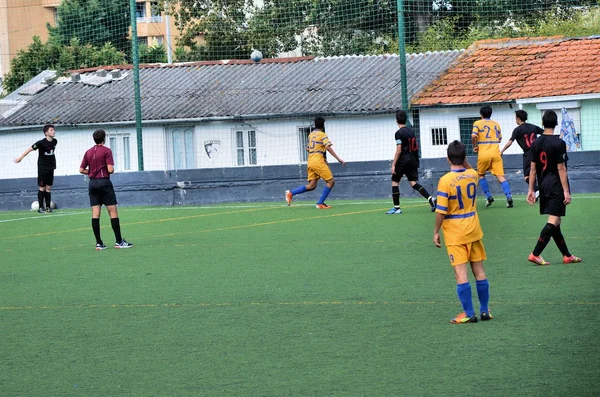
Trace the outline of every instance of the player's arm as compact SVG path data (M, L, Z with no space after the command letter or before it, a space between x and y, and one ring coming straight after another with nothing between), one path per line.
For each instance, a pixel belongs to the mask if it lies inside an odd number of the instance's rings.
M439 248L441 247L441 240L440 233L439 233L443 222L445 218L445 214L438 212L436 212L435 226L434 229L433 241L436 247Z
M401 144L397 144L395 153L391 168L391 173L394 174L395 174L395 170L397 162L402 152L402 148Z
M569 188L568 181L567 170L565 166L565 163L558 163L557 166L558 171L561 183L563 189L563 193L565 198L564 200L564 204L566 205L570 204L571 200L570 190Z
M473 152L476 153L478 152L478 134L474 132L473 132L471 136L473 147Z
M113 174L114 172L114 166L110 164L107 164L107 169L109 174Z
M25 157L31 152L34 150L33 147L30 146L22 155L14 159L15 164L16 163L20 163L21 160Z
M502 154L513 144L513 140L512 138L508 140L508 141L503 148L500 153L500 155L504 155Z
M332 148L332 145L328 145L326 148L327 152L328 152L339 162L343 165L345 166L345 162L338 156ZM113 172L108 171L111 173Z
M529 185L527 197L527 201L531 204L535 204L535 193L534 189L536 180L536 164L533 160L530 164Z
M89 169L85 168L82 168L80 167L79 171L81 174L88 175L89 173Z

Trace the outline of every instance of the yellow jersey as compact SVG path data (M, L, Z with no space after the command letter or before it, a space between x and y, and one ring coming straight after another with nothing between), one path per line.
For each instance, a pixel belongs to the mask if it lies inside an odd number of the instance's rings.
M501 129L499 124L495 121L488 119L482 119L474 122L472 132L472 137L477 137L478 149L478 157L493 157L500 156L499 144L502 139Z
M322 131L318 130L314 130L309 136L307 145L308 155L308 164L325 163L326 148L332 144L329 140L328 136Z
M476 171L472 169L463 169L459 170L453 170L445 175L440 179L438 184L436 212L446 215L442 225L442 232L444 237L444 241L446 246L467 244L482 239L483 234L476 209L477 188L478 176Z

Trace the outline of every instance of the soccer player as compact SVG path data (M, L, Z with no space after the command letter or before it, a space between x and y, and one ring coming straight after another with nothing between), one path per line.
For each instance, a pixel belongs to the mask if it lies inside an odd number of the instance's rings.
M39 150L38 164L38 202L39 204L38 213L48 212L49 213L53 212L51 205L51 190L54 178L54 171L56 167L55 149L57 144L55 137L55 126L48 124L43 127L45 138L36 142L30 147L20 156L14 159L14 163L20 163L24 157L34 150Z
M285 197L288 207L291 203L294 195L301 194L315 189L319 179L323 179L326 184L319 199L316 204L316 208L321 209L327 209L332 208L324 202L335 184L335 180L330 170L325 157L327 151L339 162L345 166L346 164L335 152L329 139L325 132L325 120L321 117L316 117L314 121L314 129L309 136L307 145L308 157L307 172L308 170L308 184L304 185L292 190L286 190Z
M86 151L81 164L79 172L89 177L89 193L90 203L92 210L92 228L96 241L96 250L104 250L107 248L102 241L100 233L100 225L101 205L105 205L111 219L111 224L116 240L114 247L119 249L134 247L121 237L120 221L118 216L117 201L113 186L109 176L114 172L114 162L111 150L104 146L106 134L104 130L98 129L92 134L96 145Z
M540 214L548 214L548 220L541 232L536 245L528 260L537 265L550 265L540 255L552 237L563 256L563 264L580 263L582 259L572 255L568 249L560 228L562 218L566 213L566 205L571 204L571 198L567 172L567 162L566 145L564 141L554 134L554 130L558 123L556 112L548 109L544 114L542 119L544 133L536 139L531 149L532 155L531 168L529 178L528 203L535 204L535 180L537 175L539 190Z
M388 214L401 214L399 184L403 175L405 174L412 188L420 193L425 198L429 201L431 208L431 212L435 211L435 201L425 188L418 183L418 174L419 162L418 145L417 140L412 128L406 126L407 118L406 112L399 109L396 113L396 121L399 129L395 132L396 150L391 168L392 178L392 197L394 207L385 213Z
M466 148L460 141L454 141L448 146L447 155L451 171L441 178L438 185L436 217L433 240L436 247L441 248L441 243L439 231L442 230L450 262L453 267L457 286L457 293L464 311L451 320L452 324L473 323L478 321L474 310L471 293L471 286L468 279L468 262L476 280L476 287L480 305L480 317L482 321L491 320L492 316L488 308L489 296L489 285L482 262L486 259L486 253L482 240L483 234L476 209L477 185L478 176L466 160Z
M488 207L495 201L489 190L489 186L485 177L486 172L490 171L498 179L507 198L507 208L513 208L513 201L509 184L504 175L503 162L500 154L499 145L502 139L501 130L498 123L490 119L493 109L489 106L483 106L480 110L481 120L478 120L474 123L472 131L472 141L474 148L474 152L478 153L477 170L479 177L479 182L482 189L486 196L486 207Z
M517 110L515 113L517 126L513 131L512 136L501 151L501 155L516 141L523 151L523 171L524 179L529 187L529 178L531 163L531 147L537 136L543 133L543 129L533 124L527 122L528 115L526 111L522 110ZM537 186L537 183L534 183L534 189L536 192L536 198L539 193Z

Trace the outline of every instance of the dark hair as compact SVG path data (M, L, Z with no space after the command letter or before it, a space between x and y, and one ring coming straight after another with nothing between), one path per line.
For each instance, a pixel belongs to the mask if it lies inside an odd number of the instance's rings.
M546 128L552 128L554 129L558 124L557 114L552 110L546 110L542 118L542 123L545 129Z
M55 128L54 125L50 124L46 124L45 126L44 124L43 131L45 135L51 127L53 129Z
M397 110L396 113L396 119L397 123L402 125L405 124L406 124L407 119L407 115L405 111L403 110Z
M466 158L466 150L465 146L461 141L455 140L449 144L447 151L447 156L450 161L452 165L462 165Z
M316 117L314 120L314 128L317 129L324 131L325 120L321 117Z
M517 118L524 122L527 120L528 116L527 112L523 110L517 110L515 113Z
M99 129L93 132L93 138L96 144L100 144L104 142L105 142L105 138L106 134L104 130L103 129Z
M492 113L492 108L489 106L487 105L480 108L480 114L483 118L487 119L491 117Z

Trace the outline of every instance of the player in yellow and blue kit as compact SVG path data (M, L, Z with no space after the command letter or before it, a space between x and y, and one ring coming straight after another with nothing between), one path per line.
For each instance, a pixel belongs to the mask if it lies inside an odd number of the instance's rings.
M472 131L472 141L474 148L474 152L478 153L477 170L479 177L479 182L482 189L486 196L486 207L489 207L494 201L489 189L489 186L485 177L486 172L490 171L498 179L507 198L507 208L513 208L513 201L509 184L504 176L503 161L500 153L499 144L502 139L501 129L498 123L490 119L493 109L489 106L483 106L480 110L481 120L478 120L474 123Z
M477 322L477 317L474 310L471 294L471 286L468 280L468 262L476 280L476 285L480 306L480 319L484 321L492 319L488 306L489 298L489 285L482 262L486 259L486 253L482 242L483 234L476 209L477 183L478 176L466 160L466 148L460 141L454 141L448 146L447 155L450 163L451 171L443 176L438 183L436 218L433 240L436 247L441 248L440 229L442 230L450 262L454 270L457 286L457 293L464 311L450 321L455 324Z
M286 190L285 197L288 207L291 203L294 195L314 190L319 179L323 179L326 183L322 193L316 205L317 209L328 209L332 207L324 203L330 193L335 183L335 180L328 166L325 157L327 151L345 167L345 162L339 157L332 148L332 144L324 130L325 120L321 117L316 117L314 122L315 124L313 132L309 135L307 148L308 154L307 170L308 176L308 184L299 187L293 190Z

